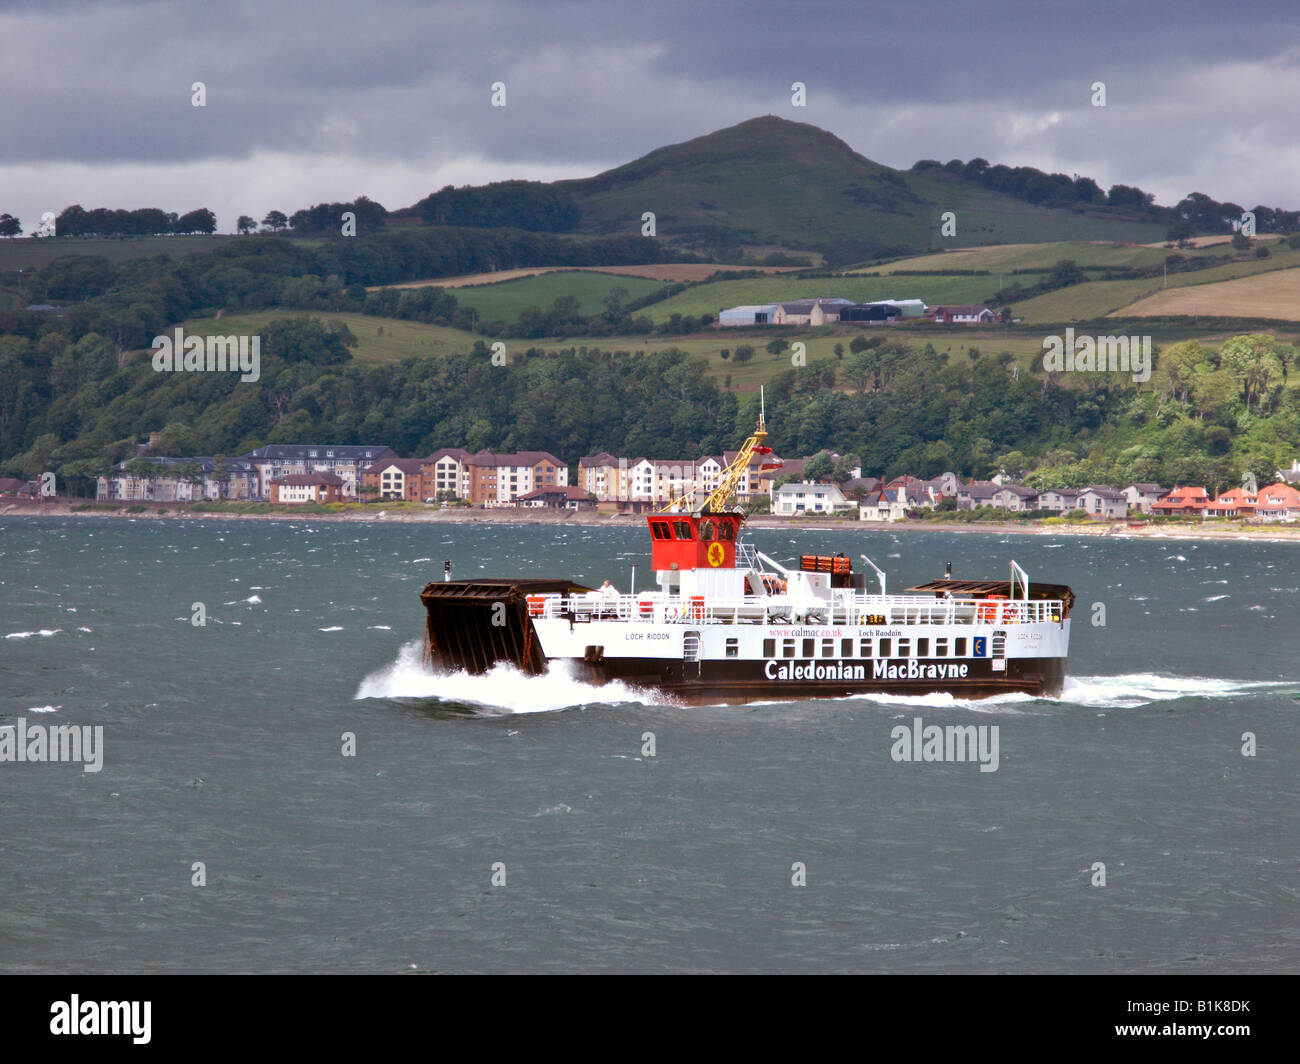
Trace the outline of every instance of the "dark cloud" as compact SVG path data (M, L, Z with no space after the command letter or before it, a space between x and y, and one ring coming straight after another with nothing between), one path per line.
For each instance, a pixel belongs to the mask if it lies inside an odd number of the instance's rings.
M1091 174L1103 183L1140 183L1168 202L1196 187L1222 198L1300 206L1291 175L1299 164L1294 100L1300 89L1300 11L1293 2L1222 5L1038 0L952 4L758 3L416 2L405 0L193 4L41 0L0 5L0 193L0 209L32 213L52 195L97 206L123 185L135 190L130 202L181 208L202 185L226 228L243 213L388 189L394 207L427 193L430 181L582 175L759 114L774 113L823 126L879 162L906 167L920 157L973 157ZM792 81L808 84L808 107L790 107ZM490 107L490 85L506 82L508 107ZM1094 81L1107 83L1107 108L1088 103ZM191 107L191 84L206 83L207 107ZM275 204L238 200L254 192Z

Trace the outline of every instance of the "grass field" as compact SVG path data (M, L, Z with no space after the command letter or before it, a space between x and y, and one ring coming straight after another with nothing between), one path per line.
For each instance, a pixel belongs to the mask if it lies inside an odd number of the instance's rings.
M1013 284L1012 269L1049 267L1062 259L1072 259L1083 267L1159 267L1169 253L1165 248L1071 242L1055 242L1036 245L1007 245L898 260L874 270L884 276L869 277L854 273L805 281L777 276L700 284L645 311L658 323L674 312L695 315L737 305L817 297L843 296L859 302L890 298L921 298L930 306L987 301L1001 284ZM1089 281L1014 304L1015 315L1029 322L1053 322L1101 318L1153 293L1166 283L1164 277L1121 281ZM1195 272L1171 274L1167 280L1169 288L1212 283L1300 265L1300 251L1275 243L1268 259L1251 258ZM890 270L946 269L989 269L989 275L961 275L889 276ZM1201 252L1184 252L1191 258L1223 253L1222 247ZM1037 278L1023 275L1020 282L1030 286Z
M1123 308L1123 315L1136 317L1186 315L1195 316L1256 317L1300 321L1300 268L1291 268L1260 275L1211 284L1167 289Z
M1049 268L1062 260L1072 260L1082 267L1144 267L1160 265L1171 252L1162 248L1144 245L1071 241L1057 241L1048 243L1012 244L977 248L965 248L897 260L866 270L884 273L899 269L943 272L951 270L987 270L994 274L1018 269Z
M357 338L358 346L352 349L353 358L360 362L377 363L395 362L408 357L438 357L469 350L478 337L466 331L408 321L350 313L275 311L224 314L221 319L208 318L192 319L181 323L186 332L196 335L256 334L273 319L314 317L327 321L337 320L345 323Z
M571 348L589 347L653 353L675 348L704 360L719 383L738 391L751 391L792 367L790 350L776 357L764 349L772 333L710 330L706 333L685 336L573 338L505 341L511 358L532 346L550 355ZM359 340L352 356L362 364L385 364L411 357L438 358L470 350L476 340L494 341L463 330L358 314L275 311L190 320L182 324L187 332L197 335L259 332L275 318L312 316L345 322ZM919 347L928 342L955 362L967 358L971 348L977 348L985 359L1007 351L1025 369L1042 362L1043 331L1027 326L943 326L917 324L905 326L878 326L870 330L871 335L882 335ZM809 365L836 360L833 349L837 341L845 347L845 360L852 358L848 343L861 329L851 326L831 326L815 330L794 330L781 334L790 342L803 341ZM1213 347L1241 330L1199 326L1189 323L1172 326L1158 323L1149 329L1155 343L1163 346L1194 337ZM743 364L719 356L723 347L733 351L740 342L756 348L752 360ZM1276 329L1272 331L1289 342L1300 340L1300 333L1287 335Z
M1148 278L1126 281L1096 281L1068 287L1014 305L1015 314L1028 322L1052 322L1097 319L1120 312L1126 314L1128 306L1166 289L1198 288L1244 277L1254 277L1300 265L1300 250L1278 245L1269 258L1244 260L1189 273L1170 274L1167 278Z
M753 270L774 274L799 270L801 267L771 267L728 265L708 263L680 263L593 267L543 267L514 269L444 278L427 279L386 286L399 289L416 288L433 286L449 288L495 284L546 273L576 270L621 276L646 278L666 283L677 282L696 282L704 280L717 272L733 272ZM385 286L369 286L371 290Z
M0 239L0 272L45 266L56 258L67 255L98 255L115 262L165 254L177 259L211 250L240 237L229 235L207 236L111 237L73 237Z
M942 276L882 278L844 276L801 281L785 277L768 277L721 281L695 286L669 299L646 308L645 313L657 322L664 321L673 313L696 315L707 313L716 316L719 310L731 306L810 298L844 297L859 302L893 298L920 298L931 304L964 303L987 298L996 287L996 279L985 276Z
M563 271L546 273L510 281L456 290L456 299L462 307L473 308L481 321L513 322L526 307L532 306L545 311L558 297L571 296L578 299L580 315L591 316L604 310L602 300L613 288L623 288L627 293L626 300L634 300L659 291L665 282L630 276L617 276L587 271Z

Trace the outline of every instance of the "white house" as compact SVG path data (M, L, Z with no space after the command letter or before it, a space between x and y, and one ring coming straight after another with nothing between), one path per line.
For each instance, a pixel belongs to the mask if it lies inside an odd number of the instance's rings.
M902 487L870 492L859 506L859 521L880 521L893 522L906 520L906 510L917 507L917 503L909 500L907 489Z
M809 513L831 513L848 505L839 487L835 485L804 482L786 483L775 490L773 509L774 513L788 516Z
M980 305L952 305L935 307L934 322L939 323L966 324L985 324L995 322L996 316L992 310L986 306Z

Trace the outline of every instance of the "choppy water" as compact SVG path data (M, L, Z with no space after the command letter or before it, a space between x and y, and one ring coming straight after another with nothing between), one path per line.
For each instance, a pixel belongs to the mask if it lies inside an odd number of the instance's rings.
M557 575L626 585L630 562L647 584L647 543L639 529L15 519L0 522L0 725L102 724L104 767L0 763L1 971L1283 971L1300 964L1300 655L1300 548L1288 545L883 532L750 534L761 550L783 559L803 551L867 553L889 573L893 591L934 575L1001 576L1013 557L1035 578L1072 584L1078 594L1068 686L1059 702L1019 697L990 702L886 697L681 709L629 688L592 688L564 675L434 678L419 665L420 589L451 558L457 575ZM891 729L920 715L926 723L998 726L1000 767L892 761ZM1242 733L1255 734L1258 756L1242 757ZM356 735L356 757L341 756L344 732ZM1092 627L1093 602L1106 606L1106 626ZM194 862L205 863L206 886L192 886ZM1106 886L1092 886L1095 862L1105 863ZM643 756L643 733L654 733L656 756ZM806 868L806 886L791 885L796 861ZM190 623L200 601L208 624Z

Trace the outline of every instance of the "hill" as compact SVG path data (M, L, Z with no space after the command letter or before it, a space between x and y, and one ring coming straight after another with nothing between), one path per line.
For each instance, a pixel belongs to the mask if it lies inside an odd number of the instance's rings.
M941 248L940 214L954 211L961 245L1056 240L1153 241L1163 237L1164 226L1138 220L1136 214L1111 207L1068 209L1041 207L991 191L946 171L898 171L863 157L837 137L812 125L766 115L680 144L659 148L636 160L587 179L559 182L554 186L574 198L582 211L578 231L594 234L639 232L643 211L654 211L659 238L716 253L745 246L822 252L832 264L897 252Z

